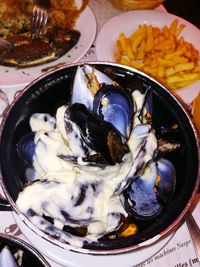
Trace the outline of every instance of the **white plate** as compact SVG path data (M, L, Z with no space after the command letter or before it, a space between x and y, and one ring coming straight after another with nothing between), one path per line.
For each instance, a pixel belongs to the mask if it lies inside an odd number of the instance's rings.
M71 63L76 62L81 59L91 46L94 40L96 33L96 19L93 13L89 7L86 8L81 14L76 24L76 28L81 34L80 38L77 44L67 53L59 59L49 63L38 66L28 68L18 69L11 67L0 66L0 88L7 88L15 86L19 87L27 85L29 83L39 76L43 74L42 70L58 64L67 63ZM88 21L90 21L90 27L88 27Z
M126 12L114 17L105 24L101 29L97 37L96 44L96 53L98 61L108 61L115 62L114 53L116 40L118 39L121 32L122 32L128 37L137 29L139 25L144 23L159 27L160 29L164 24L168 25L176 18L178 18L179 22L185 24L186 26L181 34L186 40L194 45L196 49L200 50L200 30L196 27L187 21L181 18L174 15L168 13L164 13L156 10L138 10ZM200 90L200 80L191 85L184 88L176 91L182 98L185 102L190 103L195 97Z

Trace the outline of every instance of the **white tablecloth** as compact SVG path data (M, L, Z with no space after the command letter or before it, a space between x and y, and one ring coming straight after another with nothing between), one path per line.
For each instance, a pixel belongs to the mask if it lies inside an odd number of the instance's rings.
M152 255L152 257L141 264L137 265L141 267L146 266L152 267L156 266L169 267L178 267L199 266L198 258L197 258L189 232L185 223L183 223L181 227L177 230L167 245L155 255ZM90 0L90 6L96 17L97 23L97 33L103 24L109 20L112 17L121 13L121 11L113 7L113 6L109 1L105 0ZM0 212L0 232L12 234L25 239L15 222L12 216L12 212ZM0 115L8 103L12 101L14 96L17 91L23 89L22 87L1 88L1 83L0 85ZM80 61L96 61L95 46L95 40L94 43L87 53ZM193 214L200 227L200 201L195 207ZM60 265L48 259L52 266L58 267ZM163 12L167 12L162 6L158 8ZM123 262L121 267L131 267L126 265L126 262ZM134 266L134 252L132 255L133 257L132 266ZM2 98L2 93L5 93Z

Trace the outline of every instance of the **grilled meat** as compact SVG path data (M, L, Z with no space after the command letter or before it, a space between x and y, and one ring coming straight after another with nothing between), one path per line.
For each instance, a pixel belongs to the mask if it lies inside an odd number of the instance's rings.
M75 30L69 30L59 29L56 27L50 29L46 35L44 40L38 39L33 41L30 36L24 35L18 35L7 37L7 40L11 42L14 46L6 50L1 53L0 58L0 64L2 65L13 66L21 68L42 64L52 61L58 58L68 52L78 41L80 37L80 33Z

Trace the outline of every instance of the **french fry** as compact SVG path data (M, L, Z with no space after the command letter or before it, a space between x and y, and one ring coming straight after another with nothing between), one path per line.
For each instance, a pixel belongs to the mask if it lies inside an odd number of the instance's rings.
M189 80L181 81L176 83L172 83L171 86L175 86L176 88L177 89L183 87L185 87L196 81L196 79L194 80Z
M115 52L115 58L118 62L120 60L121 56L121 55L120 51L116 51L118 52Z
M198 65L194 67L193 72L199 72L200 74L200 65Z
M182 47L181 48L176 50L175 52L165 55L165 59L167 60L173 58L177 56L182 56L187 50L188 49L184 46Z
M160 66L158 66L158 68L157 73L158 77L162 78L164 75L164 67Z
M145 55L145 41L144 39L141 43L139 48L138 49L138 53L136 55L136 60L143 60Z
M159 64L159 65L166 68L174 66L176 63L175 62L171 60L167 60L163 58L159 58L157 59Z
M144 39L145 35L145 34L143 33L139 34L139 35L135 37L136 38L131 40L132 45L131 45L133 53L135 53L136 55L137 51L137 50L139 46Z
M155 68L148 67L144 66L143 69L147 74L151 74L153 76L157 74L157 69Z
M131 61L131 66L135 68L140 70L141 69L144 67L144 63L140 62L139 62L135 60L136 61Z
M130 61L129 61L123 57L121 57L119 62L124 65L131 66Z
M155 38L159 36L160 34L161 36L161 29L157 27L153 27L152 29L153 37Z
M178 64L174 66L174 68L176 72L180 72L184 71L191 70L194 68L195 64L194 62L190 62L188 63Z
M187 73L180 75L176 75L168 77L167 77L166 81L168 82L166 83L174 83L186 81L199 79L200 78L200 74L198 73Z
M121 33L119 38L119 42L121 47L124 54L126 54L126 39L124 34L122 33Z
M140 25L138 29L130 36L131 41L135 41L133 40L139 35L147 33L146 32L146 24L142 24L144 25Z
M185 27L184 23L183 25L182 23L176 30L176 31L175 35L178 36L179 36L181 32L182 32Z
M132 50L131 46L131 42L128 38L126 41L126 53L129 60L133 60L135 57L135 56Z
M122 64L128 65L138 69L157 79L167 87L172 90L184 87L200 79L200 53L190 42L185 41L184 37L180 36L185 26L184 24L179 24L178 19L175 19L169 26L165 25L160 29L160 28L145 24L139 26L137 30L133 32L131 36L127 38L121 33L116 43L115 59Z
M174 65L178 64L183 63L188 63L189 62L188 58L184 57L180 57L176 56L178 57L174 56L176 57L172 58L172 61L176 64Z
M173 75L177 72L176 71L173 67L168 67L170 68L166 68L164 72L165 76L168 77ZM163 68L164 70L164 67Z
M178 19L175 19L171 24L169 28L170 32L174 35L176 35L176 32L178 23Z
M183 45L185 41L183 37L182 38L181 36L177 42L179 45Z
M157 68L159 66L158 62L156 58L153 58L150 66L152 68Z
M165 36L166 38L170 38L171 34L171 33L168 27L166 26L168 25L164 25L162 28L162 32Z
M147 27L146 36L146 41L145 50L146 52L150 52L152 49L154 44L153 40L152 27L151 25Z
M188 63L177 64L173 67L169 68L165 70L165 73L167 77L171 76L179 72L187 71L188 70L192 70L194 67L194 63L192 62L190 62Z

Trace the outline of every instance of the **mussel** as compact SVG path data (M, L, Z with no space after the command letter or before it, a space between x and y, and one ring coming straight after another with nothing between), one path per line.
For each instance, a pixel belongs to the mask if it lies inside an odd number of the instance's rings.
M132 124L132 119L135 108L135 105L131 96L126 90L115 83L104 74L95 69L89 66L85 65L82 68L78 67L76 74L72 92L71 104L77 103L84 104L89 111L93 112L94 115L100 117L105 121L109 122L127 139L130 133L131 128Z
M34 139L35 135L33 132L25 135L21 138L17 144L17 150L18 154L20 157L24 162L26 164L29 166L32 166L33 164L33 157L35 153L35 146Z
M25 244L24 241L9 237L1 237L0 240L0 266L3 267L33 267L37 266L38 267L42 267L47 266L44 262L44 260L42 263L42 258L40 259L38 254L33 250L30 250L28 244Z
M123 157L128 151L128 146L122 143L121 135L112 124L105 121L89 112L85 105L76 103L67 108L65 114L65 121L69 122L69 120L73 121L78 127L80 131L82 137L86 144L94 151L99 154L105 159L107 163L111 164L115 164L117 162L121 162Z
M103 85L97 92L94 98L93 109L94 114L96 114L105 121L110 122L122 135L127 140L130 134L131 129L132 125L132 119L135 108L133 100L128 93L128 92L121 87L116 85Z
M168 204L172 197L175 189L176 179L176 175L175 168L169 160L164 159L160 159L155 162L151 162L145 169L143 173L135 179L127 190L123 194L123 200L124 206L128 213L138 219L145 220L150 220L158 216L162 211L164 206Z
M98 90L101 86L103 84L112 84L112 80L106 75L94 68L88 65L83 65L82 67L78 65L77 70L75 76L72 90L71 103L72 104L77 103L84 104L90 111L93 109L93 105L94 95Z
M8 267L6 266L13 267L18 267L19 265L17 264L15 259L14 258L14 257L11 252L8 246L5 246L0 253L0 266L3 267Z
M28 133L21 137L17 143L17 150L18 154L22 160L23 160L26 165L31 166L33 165L33 157L35 153L35 132L36 132L41 129L40 128L40 123L38 125L38 121L43 124L43 130L48 131L55 129L56 123L55 118L54 118L48 114L44 114L36 113L31 116L30 120L30 124L32 131L33 132L28 132Z

